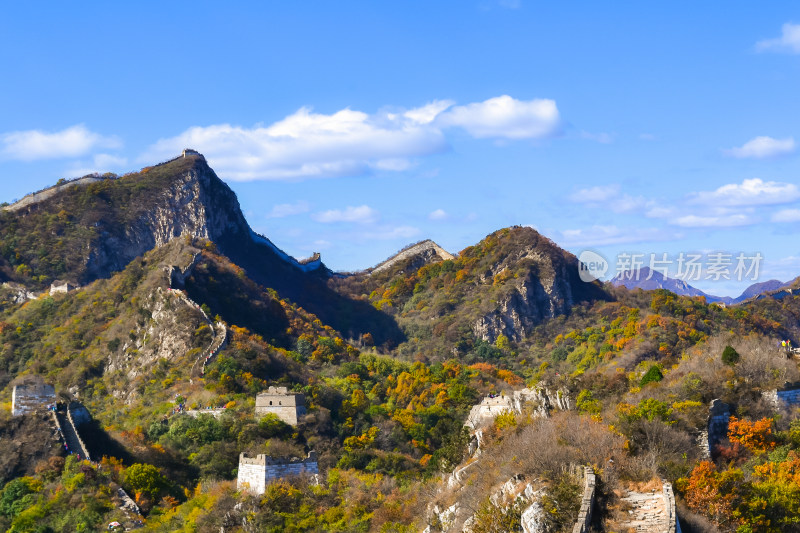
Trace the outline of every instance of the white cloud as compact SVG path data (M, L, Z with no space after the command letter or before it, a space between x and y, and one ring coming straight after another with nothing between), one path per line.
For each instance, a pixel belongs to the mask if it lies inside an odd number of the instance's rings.
M429 214L428 217L431 220L444 220L448 218L448 214L442 209L436 209Z
M800 24L795 24L787 23L782 26L782 33L781 37L759 41L756 45L756 50L761 51L768 51L787 52L796 54L800 54Z
M770 181L766 182L758 178L743 180L742 184L726 184L713 191L702 191L690 195L689 203L719 206L745 206L770 205L788 203L800 198L800 190L795 184Z
M192 127L174 137L160 139L139 159L144 162L168 158L177 154L186 146L203 152L211 165L225 178L242 181L259 179L276 180L362 175L377 171L397 172L410 169L417 158L443 152L449 148L444 132L447 127L460 127L476 138L517 139L534 139L548 137L558 133L560 118L554 101L542 99L521 102L505 95L482 102L458 106L448 100L436 100L421 107L400 112L382 111L371 115L360 111L344 109L332 114L315 113L306 107L271 125L258 124L252 127L224 124Z
M611 210L616 213L628 213L643 210L653 206L654 202L641 196L633 196L621 193L621 187L617 184L603 185L580 189L572 194L569 198L572 202L585 204L590 207L600 207Z
M638 136L640 140L648 141L652 141L656 140L656 136L650 133L642 133Z
M647 210L645 214L648 218L666 218L674 215L676 211L674 207L668 206L655 205Z
M736 158L752 158L759 159L770 158L785 155L794 152L796 146L793 138L777 139L766 136L760 136L752 139L740 147L736 147L722 151L727 155Z
M669 240L675 236L670 233L658 228L623 228L613 225L595 225L588 228L561 230L562 240L561 244L565 246L598 246L616 244Z
M438 100L421 107L404 112L404 116L419 124L428 124L434 121L438 115L454 104L454 102L449 100Z
M744 214L735 214L716 216L710 216L696 215L692 214L679 217L669 221L672 224L683 227L692 228L706 228L717 227L721 228L728 227L737 227L751 224L755 222L753 218Z
M610 185L603 185L580 189L572 194L570 198L573 202L580 203L596 203L608 201L618 196L620 192L620 186L616 184Z
M800 209L786 209L779 211L772 215L771 220L774 222L785 223L800 222Z
M31 130L11 132L0 134L0 154L3 158L27 161L76 157L84 155L97 148L117 148L121 146L121 141L115 136L106 137L91 131L82 124L79 124L56 132L46 132L39 130Z
M273 179L293 179L366 174L374 170L405 170L412 164L408 159L444 151L448 146L442 132L437 128L421 122L431 111L410 112L415 118L394 114L370 115L357 111L345 109L329 115L314 113L308 108L302 108L295 113L269 126L259 125L249 128L225 124L190 128L176 137L158 140L143 157L143 160L163 159L180 152L183 147L190 146L205 154L211 165L225 177L236 180Z
M453 107L439 115L437 122L443 126L457 126L463 128L472 136L478 138L523 139L537 139L551 137L559 132L561 121L555 101L548 99L536 99L528 101L517 100L507 95L503 95L482 102Z
M366 205L355 207L349 206L342 210L336 209L322 212L312 215L313 219L319 222L326 223L347 222L367 224L375 222L378 217L378 212Z
M305 213L309 211L310 209L308 202L300 200L300 201L294 203L276 204L267 216L267 218L281 218Z

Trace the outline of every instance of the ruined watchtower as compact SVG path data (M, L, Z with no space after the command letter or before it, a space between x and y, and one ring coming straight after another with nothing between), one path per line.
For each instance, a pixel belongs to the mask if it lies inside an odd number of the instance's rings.
M269 481L284 477L318 473L318 464L316 451L311 450L305 459L294 458L290 459L273 458L264 454L260 454L255 457L250 457L245 453L240 454L237 482L237 490L246 490L255 494L263 494Z
M298 417L306 413L305 400L303 393L288 392L287 387L278 387L270 386L266 392L259 393L256 398L255 409L255 415L262 416L272 412L289 425L297 425Z
M14 386L12 394L12 416L18 416L32 412L37 409L45 409L47 406L56 402L55 390L53 386L45 383L39 378L30 378L25 381Z

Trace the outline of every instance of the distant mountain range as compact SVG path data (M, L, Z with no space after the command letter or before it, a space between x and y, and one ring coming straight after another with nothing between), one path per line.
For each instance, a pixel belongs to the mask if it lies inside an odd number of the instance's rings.
M629 289L638 289L646 290L665 289L682 296L704 296L709 303L714 302L730 305L736 304L765 293L779 290L788 287L793 284L795 280L784 282L774 279L762 282L755 283L746 288L741 295L735 298L727 296L722 297L708 294L703 291L692 286L682 280L667 277L657 271L653 271L648 267L643 267L637 271L631 271L620 273L611 280L612 286L623 286Z

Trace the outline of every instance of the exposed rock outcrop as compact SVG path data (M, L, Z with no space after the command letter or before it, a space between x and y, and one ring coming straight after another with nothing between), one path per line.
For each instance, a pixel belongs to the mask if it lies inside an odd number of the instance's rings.
M464 425L474 430L492 421L499 415L505 412L522 413L525 406L530 404L539 416L546 416L551 409L567 410L571 409L571 404L568 389L562 388L552 391L545 387L536 387L534 388L527 388L497 395L491 395L484 398L481 403L473 406Z
M12 303L23 303L29 300L34 300L38 297L36 293L28 289L19 283L9 282L2 283L2 287L10 292Z
M609 299L608 295L597 282L589 283L580 280L578 259L532 229L523 226L500 231L508 234L503 238L514 241L513 245L506 246L500 260L482 275L480 281L485 284L497 284L499 278L508 278L502 283L509 288L497 299L497 304L490 312L482 314L472 325L475 336L489 342L494 342L501 334L516 342L522 339L537 325L548 319L567 314L578 302Z

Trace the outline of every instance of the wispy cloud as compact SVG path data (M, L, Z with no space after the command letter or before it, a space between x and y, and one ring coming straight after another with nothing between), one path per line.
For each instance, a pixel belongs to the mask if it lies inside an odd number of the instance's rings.
M40 130L28 130L11 132L0 134L0 158L27 161L47 159L72 158L86 155L95 149L119 148L122 144L119 138L112 136L105 136L90 131L83 123L53 133Z
M690 195L689 202L695 204L703 204L717 206L750 206L782 204L792 202L800 198L800 190L795 184L771 181L766 182L758 178L744 180L740 183L726 184L713 191L702 191Z
M310 205L305 201L301 200L294 203L287 203L275 205L267 216L267 218L281 218L305 213L310 210Z
M572 202L584 204L590 207L602 207L610 210L616 213L627 213L646 210L654 205L654 202L641 196L633 196L622 192L621 187L617 184L601 185L580 189L571 194L569 198Z
M597 142L601 144L608 144L612 143L614 139L613 135L605 132L593 133L585 131L581 131L579 136L583 139L589 140Z
M620 186L617 184L612 184L610 185L601 185L580 189L571 194L569 198L571 201L579 203L595 203L606 202L619 196L620 192Z
M687 228L719 228L736 227L748 225L755 223L758 220L748 215L739 213L731 213L733 214L717 215L718 216L698 215L694 214L681 216L673 219L669 221L671 224Z
M662 241L676 238L676 234L657 228L624 228L613 225L594 225L587 228L562 230L560 244L564 246L599 246L643 242Z
M786 52L796 54L800 54L800 24L785 23L782 27L782 33L780 37L759 41L756 45L756 51L765 51Z
M446 211L442 209L436 209L429 214L428 217L431 220L438 221L445 220L449 217Z
M362 205L357 207L349 206L343 209L337 209L329 210L314 214L312 218L318 222L327 223L347 222L364 224L376 222L379 215L378 211L366 205Z
M751 158L760 159L771 158L789 154L795 151L796 145L793 138L777 139L766 136L760 136L752 139L740 147L723 150L726 155L737 158Z
M771 219L773 222L784 223L789 223L800 222L800 209L785 209L777 212L772 215Z

